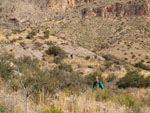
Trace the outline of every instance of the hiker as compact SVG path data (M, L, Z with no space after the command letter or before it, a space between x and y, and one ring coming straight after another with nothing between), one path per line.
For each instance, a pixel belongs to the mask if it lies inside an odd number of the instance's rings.
M102 83L99 79L97 75L93 84L93 88L97 87L102 89L103 91L104 89L104 87Z
M70 55L71 59L73 59L73 54Z

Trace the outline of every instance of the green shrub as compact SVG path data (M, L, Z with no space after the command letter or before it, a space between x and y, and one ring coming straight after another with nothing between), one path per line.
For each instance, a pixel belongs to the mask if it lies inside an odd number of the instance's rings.
M75 72L70 72L67 70L60 69L58 66L56 69L55 67L55 69L51 71L51 73L56 79L58 84L56 85L57 89L61 89L68 88L72 93L76 93L75 94L80 92L84 90L85 88L85 83L83 77L81 77L79 73Z
M48 30L46 30L42 33L44 33L44 38L49 38L50 34L50 31Z
M12 69L12 68L6 65L7 66L3 65L6 63L7 65L7 62L4 62L0 63L0 67L1 66L4 68L0 68L0 73L4 73L8 75L6 76L1 76L3 77L8 81L7 84L12 90L16 91L19 89L23 89L22 84L23 84L27 91L35 98L36 102L38 102L39 93L44 89L44 93L52 94L58 92L56 91L62 90L67 88L71 95L72 94L78 94L82 91L83 91L87 88L86 85L84 78L78 73L73 71L72 67L69 65L65 64L61 64L57 67L52 70L41 69L41 63L36 59L32 59L29 57L24 57L19 59L15 59L11 60L11 58L6 58L9 64L9 60L10 61L14 64L15 68ZM14 74L11 73L15 72L14 73ZM0 60L3 61L5 60Z
M59 90L61 90L65 88L70 88L68 89L72 91L72 93L76 93L82 91L82 90L84 87L84 80L77 72L73 72L73 70L71 66L66 64L61 64L57 67L50 71L48 70L41 70L40 67L40 63L38 60L29 58L30 57L24 57L26 58L22 58L16 61L16 63L19 69L20 73L21 73L24 75L20 78L22 78L22 82L23 82L25 87L33 94L38 96L40 90L41 91L43 88L45 91L45 93L54 93ZM17 87L16 85L17 83L13 82L15 83L14 86Z
M46 49L46 53L49 55L60 56L66 56L66 52L59 47L54 45L52 47L51 45L48 49L47 51Z
M135 68L136 67L146 70L150 71L150 66L147 66L141 62L139 62L135 64Z
M126 77L121 78L117 83L118 87L121 88L136 87L140 88L141 87L148 87L149 85L149 83L150 79L145 78L147 79L145 79L143 75L142 75L136 71L132 71L128 72L125 76Z
M55 56L54 61L54 62L58 64L58 63L62 63L61 62L66 56L66 52L59 47L54 45L53 45L49 47L47 51L46 49L46 53L49 55L51 55Z
M29 57L26 57L22 58L16 61L16 63L20 72L21 73L23 74L21 78L24 85L28 90L34 94L38 94L39 93L38 91L43 89L44 88L46 92L50 92L54 93L53 92L56 87L55 88L56 84L56 80L52 75L50 72L50 71L40 69L40 62L36 59L32 59ZM18 81L20 82L19 79Z
M42 113L63 113L62 110L57 107L53 105L51 106Z

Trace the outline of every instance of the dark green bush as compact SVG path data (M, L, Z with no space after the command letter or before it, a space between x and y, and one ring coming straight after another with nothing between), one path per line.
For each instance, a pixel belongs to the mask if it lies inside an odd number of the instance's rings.
M149 84L150 80L150 79L146 78L146 80L143 75L142 75L136 71L130 71L132 72L128 72L125 76L126 77L121 78L117 83L118 87L121 88L135 87L139 88L142 87L146 87L150 86Z
M136 67L146 70L150 71L150 66L147 66L141 62L139 62L135 64L135 68Z
M49 55L60 56L64 57L62 56L66 56L66 52L59 47L54 45L52 47L51 45L48 49L47 51L46 49L46 53Z
M66 52L59 47L54 45L53 45L49 47L47 51L46 49L46 53L49 55L51 55L55 56L54 61L54 62L58 64L58 63L62 63L61 62L66 56Z

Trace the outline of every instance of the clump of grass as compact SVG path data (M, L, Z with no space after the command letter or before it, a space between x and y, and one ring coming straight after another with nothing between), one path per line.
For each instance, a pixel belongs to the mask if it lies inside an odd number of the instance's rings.
M132 108L134 112L135 111L137 113L139 113L140 109L140 106L141 108L144 104L141 100L131 95L132 94L123 93L119 91L113 92L115 91L109 90L103 90L105 91L99 90L97 90L93 93L97 94L95 95L96 101L111 101L117 103L121 105L124 105L129 108Z
M47 109L42 113L63 113L61 109L53 105L52 105Z

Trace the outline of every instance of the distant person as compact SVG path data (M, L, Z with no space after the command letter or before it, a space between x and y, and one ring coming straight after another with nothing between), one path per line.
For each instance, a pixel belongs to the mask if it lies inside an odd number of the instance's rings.
M98 88L102 88L100 89L104 90L104 87L102 83L99 79L97 75L93 84L93 88L97 87Z
M73 54L70 55L71 59L73 59Z

